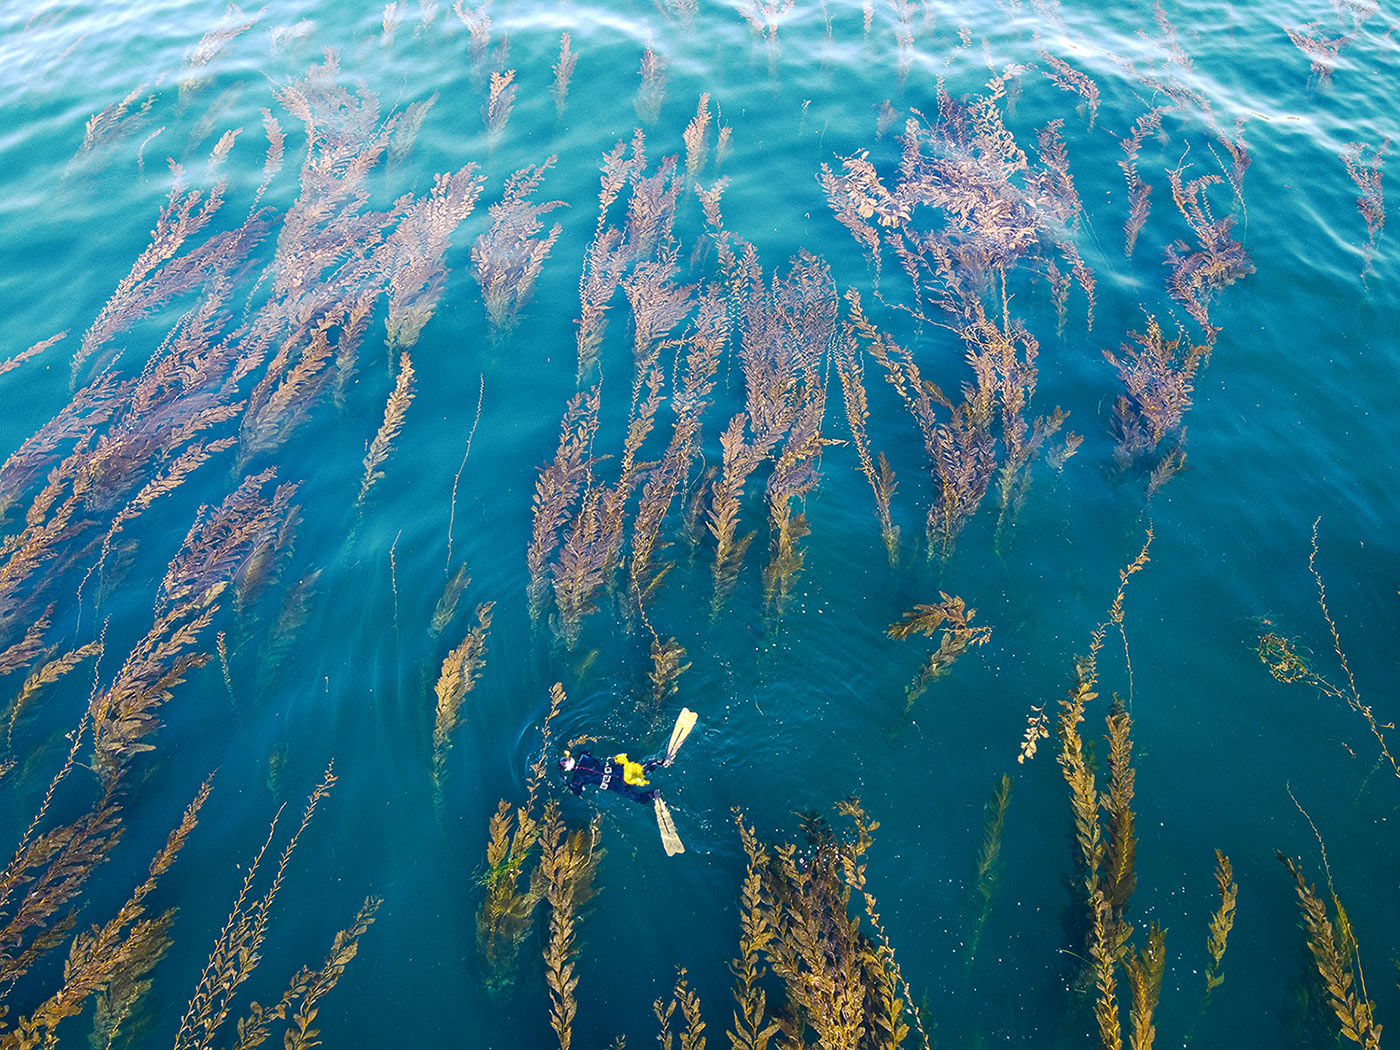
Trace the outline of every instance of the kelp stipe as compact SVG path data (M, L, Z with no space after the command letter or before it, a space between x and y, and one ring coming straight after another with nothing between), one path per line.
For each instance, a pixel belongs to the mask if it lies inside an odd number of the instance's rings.
M1303 682L1327 696L1341 701L1364 718L1379 747L1381 759L1400 778L1400 767L1390 751L1383 733L1370 705L1362 701L1335 623L1327 607L1325 583L1317 566L1319 518L1314 521L1308 566L1317 587L1319 608L1328 627L1345 685L1339 687L1313 668L1312 661L1303 655L1293 640L1273 632L1266 633L1259 639L1258 654L1276 680L1284 683Z
M933 604L920 604L905 614L901 621L887 628L886 633L893 639L904 640L919 632L931 638L938 631L942 631L938 649L931 653L915 679L906 689L905 712L911 710L914 703L935 680L947 674L958 658L971 647L984 645L990 640L991 626L971 626L977 610L967 608L964 599L940 591L941 602Z

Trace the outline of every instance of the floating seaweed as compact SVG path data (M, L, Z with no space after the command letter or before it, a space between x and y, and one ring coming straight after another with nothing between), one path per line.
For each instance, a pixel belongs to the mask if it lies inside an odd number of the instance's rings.
M366 498L374 484L384 477L382 467L391 450L393 442L400 432L408 408L413 398L412 387L414 372L409 354L405 352L400 355L400 365L394 388L385 406L384 418L364 459L364 471L355 505L362 513Z
M588 828L566 833L556 800L550 800L545 807L540 839L539 875L542 885L542 894L549 910L549 935L544 949L545 975L551 1002L550 1023L558 1039L560 1050L570 1050L573 1023L577 1008L574 992L578 980L575 972L577 956L576 926L581 908L593 895L596 869L605 851L599 845L601 815L595 815Z
M553 67L554 79L551 91L555 100L556 116L561 119L566 107L569 88L577 58L577 54L571 50L570 33L564 32L561 36L559 59Z
M984 833L976 860L973 886L974 896L972 902L974 913L971 930L966 940L967 968L971 968L976 959L1001 875L1001 844L1006 812L1009 804L1012 781L1011 776L1003 775L996 789L984 808Z

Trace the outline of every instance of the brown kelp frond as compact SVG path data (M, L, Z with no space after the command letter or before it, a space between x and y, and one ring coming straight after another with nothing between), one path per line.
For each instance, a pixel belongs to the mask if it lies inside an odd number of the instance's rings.
M699 98L696 113L682 135L686 150L686 163L687 173L693 178L697 176L703 168L707 157L707 133L711 119L709 93L702 93Z
M1376 247L1385 223L1385 209L1382 188L1382 170L1386 154L1392 141L1384 137L1379 146L1372 148L1369 143L1350 142L1341 156L1350 176L1358 190L1357 207L1367 226L1368 241L1363 251L1363 275L1371 271ZM4 366L0 366L0 373L4 372Z
M1173 198L1197 241L1194 250L1182 240L1167 247L1166 257L1170 272L1166 282L1168 291L1201 326L1205 333L1207 346L1213 345L1218 329L1209 322L1209 306L1216 293L1255 271L1243 246L1231 236L1234 224L1233 216L1215 219L1206 195L1209 188L1221 182L1221 176L1210 174L1187 179L1183 164L1168 172Z
M1353 40L1351 34L1329 37L1320 32L1321 24L1315 21L1299 27L1285 26L1285 30L1291 42L1308 58L1310 65L1310 74L1322 84L1329 82L1331 73L1341 49Z
M1341 936L1325 905L1312 886L1307 883L1299 861L1289 857L1280 851L1276 856L1294 878L1304 928L1308 935L1308 947L1344 1036L1368 1050L1378 1050L1381 1026L1375 1023L1372 1004L1367 997L1354 938Z
M1143 142L1151 135L1160 132L1164 107L1158 106L1141 115L1135 123L1131 135L1121 140L1120 145L1124 153L1124 159L1118 162L1127 183L1129 207L1129 216L1125 223L1125 255L1131 257L1138 237L1149 215L1151 186L1143 181L1138 171L1137 162Z
M101 653L102 645L101 641L94 641L50 659L28 676L19 691L10 703L5 717L6 727L6 751L12 750L14 730L20 717L38 692L46 686L54 683L89 657Z
M196 287L205 277L208 269L223 264L219 254L238 249L239 231L216 235L179 256L187 243L207 226L222 205L228 180L218 172L233 145L235 134L226 132L212 151L209 168L216 181L207 190L186 187L180 167L174 166L175 182L157 219L150 245L138 256L127 276L122 280L83 337L72 363L72 374L75 379L86 362L116 336L126 330L151 311Z
M731 966L737 978L735 1028L729 1033L735 1046L750 1050L761 1048L781 1032L785 1045L853 1048L868 1045L887 1050L896 1050L907 1036L911 1019L922 1035L922 1027L878 917L874 896L865 888L866 855L879 824L869 820L856 799L838 805L838 811L853 824L850 834L838 834L821 820L808 821L806 848L788 844L769 849L759 844L740 816L737 821L749 863L741 903L741 956ZM765 957L773 977L781 981L787 997L786 1009L770 1019L761 984ZM862 931L862 914L851 911L851 895L859 893L873 938Z
M1013 781L1009 775L1003 775L991 797L984 807L984 833L975 864L972 904L975 910L972 928L966 940L967 967L971 968L977 956L981 940L1001 876L1001 847L1003 830Z
M385 406L384 418L364 459L364 471L356 501L356 507L362 510L370 490L376 482L384 477L382 467L389 455L393 443L400 431L414 395L412 387L414 372L409 354L405 352L401 355L399 372L394 387Z
M1232 867L1228 858L1218 848L1215 852L1216 860L1215 877L1220 897L1220 906L1213 912L1209 925L1207 945L1210 961L1206 970L1206 987L1205 998L1207 1002L1215 988L1225 982L1222 967L1228 936L1233 926L1238 886L1234 881Z
M639 72L640 82L634 104L634 109L639 120L648 125L653 124L657 121L665 98L667 82L666 70L667 60L656 52L649 42L643 52Z
M551 1003L550 1020L561 1050L569 1050L577 1004L574 994L578 979L575 971L577 958L576 929L580 906L593 894L593 881L603 850L599 845L600 817L596 815L588 828L569 833L564 828L557 801L546 802L540 841L540 875L550 915L549 936L544 951L546 977Z
M512 111L515 97L514 68L503 71L492 71L488 97L482 109L482 115L489 135L493 140L499 138L503 131Z
M564 204L561 200L535 204L529 198L542 182L545 172L555 163L556 157L551 156L539 166L522 168L509 177L500 201L489 208L491 224L473 245L471 256L493 334L498 337L514 329L521 308L529 302L540 271L562 229L556 222L546 236L540 237L540 216Z
M650 676L652 687L652 703L658 709L666 699L676 691L678 678L692 665L688 662L682 663L686 655L686 649L679 644L675 638L670 638L664 643L654 638L651 650L651 656L653 667Z
M0 376L18 367L28 360L42 353L64 339L69 334L66 330L32 345L24 351L7 360L0 363Z
M461 644L445 657L436 687L437 704L433 743L433 778L439 793L448 751L451 746L451 736L459 723L461 705L467 693L473 689L481 673L486 657L486 636L491 624L494 602L486 602L479 605L476 611L478 621Z
M878 454L878 470L871 456L870 443L865 424L870 415L863 380L863 357L850 324L844 324L841 338L835 344L833 357L843 392L847 418L861 469L869 484L875 499L875 514L881 525L881 532L891 567L896 566L898 561L899 527L892 523L890 504L896 485L893 471L882 452Z
M268 838L249 863L243 883L226 924L216 939L213 950L182 1018L175 1040L175 1050L203 1050L212 1044L229 1013L232 997L239 986L246 981L260 960L259 950L265 938L271 909L281 888L289 862L319 803L331 791L336 779L329 766L310 796L300 824L284 848L271 884L260 896L253 896L253 887L261 862L275 835L277 819L273 819Z
M484 177L476 174L476 165L469 164L455 172L439 174L429 195L408 205L393 232L385 240L382 250L386 257L384 270L388 285L387 341L390 349L406 350L414 344L433 313L442 291L447 271L443 259L454 231L472 213L484 183Z
M543 726L541 751L529 770L527 802L512 813L510 804L503 799L490 820L485 869L478 879L485 892L477 913L477 948L484 967L487 991L497 995L511 986L520 949L532 927L535 908L545 890L537 869L535 877L524 877L525 865L541 836L541 816L537 810L539 791L548 772L553 720L566 699L561 683L555 683L550 690L550 707Z
M1115 463L1120 470L1126 470L1156 453L1159 444L1170 434L1182 434L1181 421L1190 406L1195 373L1210 352L1205 345L1182 345L1184 336L1166 340L1155 317L1149 315L1145 332L1130 333L1135 344L1122 344L1120 357L1105 349L1104 356L1116 370L1127 391L1115 411L1116 446L1114 452Z
M435 607L430 627L430 634L434 639L443 632L454 618L461 596L469 585L471 578L465 561L447 578L443 593Z
M1131 764L1130 717L1120 701L1116 700L1106 719L1108 730L1106 739L1108 744L1109 787L1102 800L1103 809L1108 821L1109 836L1104 858L1103 881L1105 896L1115 916L1121 916L1136 886L1135 860L1137 843L1134 828L1133 801L1135 774Z
M163 874L170 868L196 824L199 811L210 793L211 779L206 779L175 829L150 864L148 876L111 920L77 936L68 950L62 987L19 1023L17 1030L35 1035L35 1043L18 1045L39 1045L39 1032L46 1043L54 1039L53 1029L62 1021L83 1011L90 996L105 990L114 979L137 980L151 969L170 942L165 935L173 916L171 912L151 919L145 916L145 901Z
M335 934L331 948L320 969L314 972L303 971L306 976L294 980L299 1000L292 1015L289 1028L284 1038L284 1050L307 1050L320 1044L318 1029L312 1027L319 1011L317 1002L331 991L357 953L360 939L374 920L381 898L367 897L351 925ZM248 1030L240 1026L240 1040L235 1050L249 1050L258 1044L248 1040Z
M1092 925L1089 945L1096 990L1094 1010L1100 1033L1100 1044L1103 1050L1122 1050L1122 1028L1117 999L1117 984L1115 969L1121 942L1116 939L1109 905L1099 890L1095 889L1090 893L1089 904Z
M152 628L134 648L108 689L91 703L94 734L93 768L110 788L120 780L135 755L153 747L144 739L160 725L155 713L190 669L204 665L210 656L190 651L209 625L223 592L243 568L258 538L288 516L294 486L280 485L269 499L260 491L273 480L271 470L247 479L220 506L193 526L163 579Z
M532 538L527 553L527 564L530 572L529 599L532 620L538 620L548 590L547 565L559 542L559 531L591 475L593 440L597 432L600 391L596 386L588 391L581 391L570 400L561 425L560 441L553 461L541 469L534 492Z
M1038 748L1039 742L1049 738L1049 718L1045 710L1045 704L1037 706L1033 705L1027 718L1027 727L1024 734L1017 759L1018 764L1024 764L1027 760L1035 758Z
M941 629L940 645L928 658L915 680L906 691L906 710L937 679L947 674L958 658L971 647L985 645L990 640L991 626L971 626L977 610L967 609L963 598L940 592L942 601L934 605L921 604L905 614L901 622L891 625L885 633L897 640L906 639L918 632L931 637Z
M1048 53L1042 53L1041 57L1051 69L1044 74L1057 86L1079 97L1088 118L1088 126L1092 129L1095 123L1100 102L1100 93L1097 84L1085 73L1071 66L1062 59Z

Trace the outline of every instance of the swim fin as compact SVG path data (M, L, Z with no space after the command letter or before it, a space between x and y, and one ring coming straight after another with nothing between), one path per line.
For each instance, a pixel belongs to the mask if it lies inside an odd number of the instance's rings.
M667 855L672 856L684 852L684 847L676 832L670 812L659 796L654 799L654 808L663 846Z
M672 763L680 747L695 725L698 718L697 714L687 708L683 708L677 719L669 741L663 765L668 766Z

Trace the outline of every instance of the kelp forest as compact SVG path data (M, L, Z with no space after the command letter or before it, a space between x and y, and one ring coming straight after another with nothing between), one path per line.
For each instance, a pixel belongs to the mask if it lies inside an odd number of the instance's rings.
M1365 0L1252 11L1165 3L1105 13L1055 0L998 0L969 9L905 0L395 3L354 12L311 4L112 12L64 0L23 0L1 15L0 208L0 838L0 1048L419 1046L807 1050L933 1047L1377 1046L1400 1001L1397 468L1397 254L1384 229L1400 20ZM585 789L560 759L616 755L626 790Z

